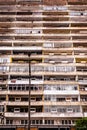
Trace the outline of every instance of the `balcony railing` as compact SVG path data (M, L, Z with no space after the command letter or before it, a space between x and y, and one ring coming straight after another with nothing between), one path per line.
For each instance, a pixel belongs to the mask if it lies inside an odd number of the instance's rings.
M28 91L21 91L15 90L16 91L11 90L13 91L5 90L0 90L0 95L10 94L13 95L28 95ZM42 90L38 90L36 91L31 91L31 95L42 95L43 93L43 91Z
M87 80L84 79L82 80L77 81L80 83L78 84L87 84Z
M29 84L29 80L28 79L26 80L19 80L13 79L15 80L10 80L9 79L8 84ZM43 80L32 80L31 78L31 84L43 84Z
M87 117L87 112L84 112L83 116L86 117Z
M42 47L0 47L0 50L4 50L2 51L9 50L25 50L23 51L28 50L42 50Z
M14 106L14 105L19 106L19 105L22 106L28 106L28 101L26 102L21 102L23 101L17 102L18 101L12 102L10 101L6 103L7 105ZM31 106L39 106L43 105L43 101L31 101Z
M79 91L77 90L58 90L60 91L56 90L44 90L44 94L47 95L52 95L53 92L55 96L56 95L74 95L72 94L77 95L79 94Z
M81 112L75 113L53 113L49 112L51 113L33 113L31 114L31 118L34 117L51 117L49 118L54 117L83 117L83 114ZM16 113L12 112L14 113L8 112L6 112L5 115L5 117L14 117L12 118L17 117L15 118L19 117L23 117L27 118L28 117L28 113L19 113L21 112L17 113L19 112ZM86 112L85 117L87 114Z

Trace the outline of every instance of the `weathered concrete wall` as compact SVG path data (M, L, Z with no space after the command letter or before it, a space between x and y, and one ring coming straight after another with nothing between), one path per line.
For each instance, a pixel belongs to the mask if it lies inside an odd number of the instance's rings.
M67 0L43 0L43 4L50 5L63 5L67 3Z
M26 128L18 128L15 130L29 130ZM31 130L38 130L38 128L31 128Z

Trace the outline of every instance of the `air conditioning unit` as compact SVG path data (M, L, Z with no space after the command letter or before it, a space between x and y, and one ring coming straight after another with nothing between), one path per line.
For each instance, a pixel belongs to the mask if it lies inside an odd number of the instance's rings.
M67 112L70 113L74 112L73 111L73 109L71 108L67 108Z
M87 81L87 78L83 78L84 81Z
M69 62L67 61L61 61L61 63L65 63L65 64Z
M20 108L14 108L14 112L16 113L20 112Z
M80 31L80 33L87 34L87 31Z
M67 53L61 53L61 55L67 55Z
M2 74L3 72L3 74L7 72L3 71Z
M66 101L71 101L71 99L72 98L68 97L67 96Z
M12 79L11 81L12 83L16 83L16 79Z
M54 61L49 61L49 63L53 63L52 64L56 62Z
M37 79L36 78L32 78L30 79L36 81Z
M30 112L33 113L37 112L36 111L36 108L30 108Z
M86 92L87 91L87 87L85 87Z
M55 108L56 109L51 109L51 113L57 113L57 109Z
M2 87L0 87L0 90L2 90Z
M53 53L49 53L50 56L53 56L55 54Z
M31 98L32 103L34 101L35 103L36 99L37 98Z
M82 54L82 56L86 54L84 53L80 53L81 56Z
M86 61L81 61L81 63L86 63Z

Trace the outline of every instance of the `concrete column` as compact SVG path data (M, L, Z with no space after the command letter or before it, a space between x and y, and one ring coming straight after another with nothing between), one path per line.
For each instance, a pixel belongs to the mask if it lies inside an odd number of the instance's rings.
M80 94L78 97L78 101L80 101Z
M59 130L59 126L58 129Z
M6 118L4 118L4 126L6 123Z
M45 124L45 121L43 117L42 123Z
M78 76L76 74L76 81L78 81Z

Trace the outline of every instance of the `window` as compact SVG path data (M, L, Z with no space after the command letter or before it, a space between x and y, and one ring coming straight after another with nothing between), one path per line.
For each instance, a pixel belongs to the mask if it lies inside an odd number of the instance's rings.
M62 120L62 124L64 125L65 124L71 124L72 120Z
M21 98L20 97L16 97L15 100L15 101L20 102L21 100Z
M54 95L51 96L51 101L56 101L56 96Z
M67 120L65 120L65 124L67 124Z
M24 124L24 120L21 120L21 124Z
M54 120L45 120L45 124L50 124L48 125L53 124L54 124Z
M50 112L50 108L48 107L44 107L44 112Z
M41 125L43 123L41 119L40 122Z
M31 120L31 124L35 124L35 120Z
M4 110L4 106L0 105L0 112L3 112Z
M13 120L6 120L6 124L13 124Z
M72 124L75 124L75 120L72 120Z
M0 63L5 63L10 62L10 59L8 58L0 58Z
M46 101L50 101L51 100L51 96L47 95L44 97L45 102Z
M42 120L31 120L31 124L35 124L38 125L43 123Z
M36 120L36 124L39 124L39 120Z
M64 120L62 120L62 124L64 124Z
M21 120L21 124L23 125L24 124L28 124L28 121L26 120Z
M0 72L7 72L8 68L9 67L4 66L0 66Z
M71 124L71 120L70 121L69 119L68 124Z

